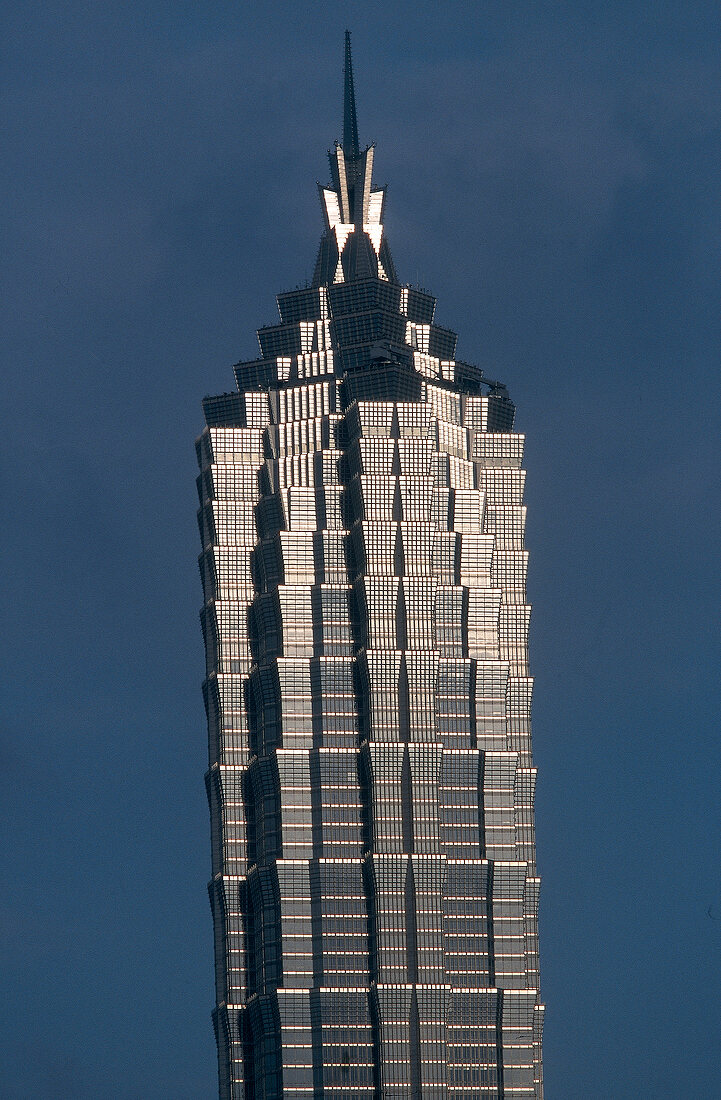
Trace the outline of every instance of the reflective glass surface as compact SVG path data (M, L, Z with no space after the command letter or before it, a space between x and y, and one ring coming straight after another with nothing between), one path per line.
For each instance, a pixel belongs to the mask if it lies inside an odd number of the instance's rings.
M203 634L205 638L212 860L211 899L215 937L220 1096L227 1098L326 1097L542 1097L541 1040L543 1009L539 994L535 855L526 579L523 437L512 432L514 409L503 386L484 383L479 369L454 361L455 335L435 326L433 297L398 283L382 225L383 196L371 183L373 150L343 146L332 151L332 185L321 189L326 225L312 286L279 295L280 324L259 330L260 359L236 366L237 393L204 400L207 425L198 441Z

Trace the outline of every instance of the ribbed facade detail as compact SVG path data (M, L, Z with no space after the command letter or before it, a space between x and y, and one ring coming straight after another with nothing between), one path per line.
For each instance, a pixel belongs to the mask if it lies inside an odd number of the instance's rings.
M333 185L321 190L327 219L313 286L278 296L280 324L259 331L260 358L236 366L237 392L204 400L207 425L197 443L209 751L207 786L211 812L213 875L210 888L215 940L220 1095L226 1100L291 1098L542 1098L541 1039L533 802L535 781L530 738L531 681L528 670L523 437L512 432L514 409L503 386L487 382L478 368L454 360L456 335L434 324L435 299L424 292L398 284L381 222L383 193L371 189L372 150L358 151L350 60L347 52L345 141L331 155Z

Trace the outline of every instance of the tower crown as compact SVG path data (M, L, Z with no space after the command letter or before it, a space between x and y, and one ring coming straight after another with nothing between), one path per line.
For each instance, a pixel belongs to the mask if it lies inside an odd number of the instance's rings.
M350 40L350 32L345 31L343 140L328 153L332 178L331 186L318 185L325 222L325 232L321 241L313 285L353 281L360 278L376 277L395 283L397 279L389 249L383 235L383 215L385 199L385 188L373 190L372 183L374 144L369 145L361 151L359 144Z

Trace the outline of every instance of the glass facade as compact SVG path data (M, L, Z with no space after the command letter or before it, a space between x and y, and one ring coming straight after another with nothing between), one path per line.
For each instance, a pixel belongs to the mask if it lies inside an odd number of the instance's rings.
M536 1098L543 1096L533 806L535 777L530 740L531 679L528 672L523 437L513 432L514 408L503 385L486 380L478 367L454 360L456 335L434 324L434 298L398 281L383 230L384 192L372 186L373 148L358 148L350 50L346 40L344 140L330 153L332 184L320 189L326 222L312 286L278 295L279 324L259 330L260 357L235 366L237 392L204 399L206 427L197 442L209 754L207 785L211 812L217 1005L214 1016L224 1100L291 1098Z

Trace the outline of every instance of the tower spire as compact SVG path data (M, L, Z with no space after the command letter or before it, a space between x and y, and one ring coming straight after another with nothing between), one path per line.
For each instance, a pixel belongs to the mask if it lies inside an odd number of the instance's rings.
M332 181L330 186L318 185L327 229L322 239L313 281L314 286L371 278L380 278L396 284L397 279L387 243L383 235L383 214L385 188L373 189L372 180L374 149L372 144L361 151L359 146L350 38L350 32L345 30L343 141L335 142L329 158Z
M359 153L359 147L354 89L350 39L350 32L345 30L344 88L343 151L347 157L356 157Z

